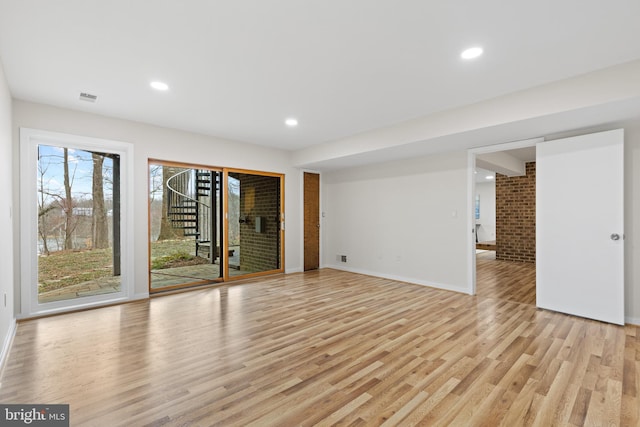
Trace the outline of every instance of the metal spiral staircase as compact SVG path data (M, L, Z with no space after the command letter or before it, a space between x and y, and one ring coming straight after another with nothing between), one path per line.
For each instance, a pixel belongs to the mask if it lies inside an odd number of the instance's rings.
M210 250L216 247L219 231L216 226L217 194L220 194L221 174L214 171L194 169L186 169L171 176L167 181L168 212L167 213L173 228L182 230L184 237L194 237L195 245L195 255L210 259L213 264L219 255L217 250Z

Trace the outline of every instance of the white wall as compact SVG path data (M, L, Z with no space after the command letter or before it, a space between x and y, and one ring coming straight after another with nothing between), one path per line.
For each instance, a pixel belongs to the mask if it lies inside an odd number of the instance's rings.
M640 119L625 125L625 203L625 312L627 322L640 325Z
M322 193L325 216L322 223L323 253L323 265L331 267L450 289L464 292L468 291L467 263L468 241L467 209L471 209L467 200L467 156L464 151L401 161L397 161L326 173L322 177L323 182ZM336 261L336 255L347 255L347 263Z
M322 224L324 253L323 266L343 269L466 291L467 269L465 244L467 237L463 220L451 218L451 211L457 208L459 217L464 211L466 194L464 159L460 152L423 158L374 165L323 174L323 198L325 217ZM625 316L627 322L640 325L640 119L627 122L549 136L547 140L623 127L625 131ZM336 255L347 255L347 263L336 262ZM486 210L483 206L481 216Z
M486 241L496 240L495 230L496 228L496 211L495 207L496 203L495 181L490 182L476 183L476 194L480 196L480 218L475 222L481 226L478 229L478 238L479 242Z
M133 182L134 204L134 245L135 267L134 279L136 296L142 296L148 294L148 245L147 241L148 201L148 158L188 163L285 173L285 216L287 224L285 235L285 267L287 272L302 270L300 247L300 171L291 166L290 154L285 151L243 143L224 140L196 134L128 121L22 101L13 100L14 164L18 164L19 128L23 127L133 143L134 149L134 166L135 170ZM14 206L18 207L19 172L14 170ZM19 237L19 212L15 208L14 236ZM15 283L17 308L19 303L20 277L16 277ZM18 237L14 246L14 253L20 253ZM16 272L20 271L19 259L15 259L14 266Z
M14 279L13 256L14 252L12 235L12 212L13 208L11 186L5 187L0 205L0 256L0 365L3 361L10 341L14 331L15 325L13 301L13 283ZM12 181L12 100L2 66L0 61L0 180L5 186Z

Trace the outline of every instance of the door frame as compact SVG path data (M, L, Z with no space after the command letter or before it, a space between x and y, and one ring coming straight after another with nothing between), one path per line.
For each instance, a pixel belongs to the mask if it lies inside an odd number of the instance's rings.
M235 276L229 276L229 262L225 263L223 282L228 282L250 278L280 273L285 273L285 174L281 173L237 168L230 168L222 167L223 179L224 195L223 199L224 213L224 241L223 250L228 254L228 239L229 233L228 228L229 224L228 201L228 181L229 173L237 173L276 178L279 178L280 198L279 208L280 216L280 225L279 229L280 249L279 253L280 261L279 268L275 269Z
M190 169L202 169L221 173L222 185L221 183L222 214L220 227L222 231L220 242L221 261L220 270L223 276L218 278L186 281L180 284L167 286L160 288L151 289L151 207L148 203L147 235L148 255L149 264L147 268L148 272L148 281L147 285L150 294L159 294L168 291L190 288L198 286L226 283L238 280L285 272L285 220L284 216L285 208L285 174L283 173L253 170L183 162L169 161L153 158L147 160L147 193L149 192L150 184L149 166L153 164L165 166L172 166ZM276 178L279 179L280 197L279 209L280 217L279 237L280 241L279 258L279 268L275 269L235 276L230 276L228 259L229 241L228 180L230 173L237 173Z
M158 293L192 287L207 284L223 282L225 277L209 279L194 279L180 284L167 286L159 288L152 288L151 253L151 201L148 197L147 218L147 245L149 265L147 270L148 280L147 286L150 295ZM150 157L147 161L147 194L149 191L151 182L150 167L152 165L183 168L188 169L200 169L224 174L223 168L180 162L162 160ZM224 272L223 261L226 266L226 252L221 248L221 263L220 272ZM221 246L227 231L225 227L225 221L221 220L221 224L217 224L218 227L222 228L223 232L221 240ZM226 213L226 189L221 189L224 212ZM220 178L226 182L226 174L224 178ZM212 251L214 246L211 245Z
M134 228L133 193L134 160L133 155L133 144L125 142L20 127L20 214L21 218L20 227L21 242L20 246L21 274L21 312L18 318L25 318L72 311L134 300L134 271L135 259L133 233ZM121 288L119 292L46 303L38 303L38 293L35 289L38 277L37 244L37 174L33 173L37 167L38 147L42 144L115 154L120 155L120 192L121 214L120 232L121 238L120 246L121 254Z
M475 182L476 156L479 154L485 154L530 147L534 146L539 142L545 141L543 137L485 146L467 150L468 161L467 174L467 199L468 203L467 216L467 254L468 252L467 267L468 274L467 283L468 283L467 292L471 295L476 295L476 244L475 213L474 209L475 203Z

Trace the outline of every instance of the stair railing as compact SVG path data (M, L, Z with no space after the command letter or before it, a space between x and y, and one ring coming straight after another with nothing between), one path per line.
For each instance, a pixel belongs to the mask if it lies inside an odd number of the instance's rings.
M171 221L173 227L183 229L184 236L194 236L196 241L196 255L198 252L199 243L210 240L209 222L208 218L210 214L210 206L206 203L200 200L201 194L199 196L197 171L193 169L187 169L173 175L167 179L168 215Z

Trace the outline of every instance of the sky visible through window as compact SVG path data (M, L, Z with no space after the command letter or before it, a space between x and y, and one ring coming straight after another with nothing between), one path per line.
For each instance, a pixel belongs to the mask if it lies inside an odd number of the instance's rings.
M45 197L45 203L52 201L58 196L64 197L64 155L62 147L39 145L38 178L38 189ZM91 152L68 148L69 178L73 201L92 200L92 192L93 162ZM103 163L104 189L105 200L112 200L112 182L113 160L106 156Z

